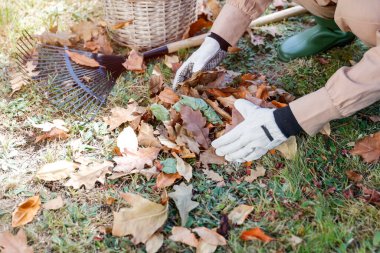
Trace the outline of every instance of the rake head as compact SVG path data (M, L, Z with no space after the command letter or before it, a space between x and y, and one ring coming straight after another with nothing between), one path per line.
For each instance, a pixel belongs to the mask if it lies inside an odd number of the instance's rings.
M96 54L73 49L68 49L72 52L84 55L99 62L102 67L93 68L79 65L72 61L66 53L67 47L61 47L43 44L40 43L28 33L24 31L21 38L17 41L17 53L15 59L21 78L26 81L35 83L41 92L44 93L48 100L58 108L66 112L78 115L87 120L93 119L102 106L106 103L107 97L115 84L116 80L125 69L121 64L125 61L125 57Z

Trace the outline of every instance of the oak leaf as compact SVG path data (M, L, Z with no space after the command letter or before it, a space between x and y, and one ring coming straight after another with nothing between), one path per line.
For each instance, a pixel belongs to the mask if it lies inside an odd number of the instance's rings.
M189 229L184 227L174 226L172 229L172 235L168 238L171 240L177 242L181 242L190 246L197 248L199 243L199 242L194 233L192 233Z
M67 178L70 174L74 172L77 167L78 169L78 164L69 161L61 160L62 161L58 161L44 165L41 169L37 171L36 176L38 178L45 181L54 181L63 179Z
M207 243L216 246L220 245L222 246L227 244L227 243L224 237L216 232L205 227L198 227L193 229L192 230L192 231L197 233L200 237L203 240Z
M144 59L143 55L139 54L136 50L132 50L129 55L127 59L123 64L124 67L128 70L133 71L140 72L140 73L145 71L146 67L144 63Z
M243 231L240 237L241 239L245 241L258 239L266 243L270 242L271 241L275 239L265 234L259 227L244 231Z
M173 199L176 204L177 208L179 211L181 219L181 225L184 226L186 225L189 215L189 213L199 205L199 203L194 201L192 201L192 193L193 187L191 184L187 186L183 181L180 185L175 185L173 188L175 191L168 194L169 197Z
M64 201L61 196L60 194L57 198L53 199L50 200L42 205L43 208L49 210L55 210L59 209L64 206Z
M114 212L114 219L112 233L115 236L120 236L133 235L132 243L136 244L141 243L146 243L157 230L166 222L168 215L168 205L163 205L155 203L136 194L128 193L122 193L121 195L131 207L129 208L123 208L118 212Z
M174 184L176 180L177 180L183 177L178 173L172 174L168 174L161 172L157 177L156 183L156 187L159 188L163 188L168 187Z
M4 232L0 233L0 248L1 252L6 253L33 253L33 248L27 245L27 238L25 233L23 229L20 229L16 235L15 236L13 235L9 232Z
M186 106L182 106L181 109L181 117L183 121L184 125L185 128L192 133L195 139L202 147L207 148L209 147L210 140L208 136L209 134L209 130L206 126L206 120L202 115L202 114L199 110L197 111L193 111L190 107Z
M242 225L247 217L252 212L254 208L253 206L245 205L238 205L240 206L236 207L229 213L228 218L233 224Z
M80 65L93 68L100 67L100 65L97 61L82 54L76 53L77 52L72 52L68 50L65 50L66 54L69 56L72 61L79 65Z
M380 156L380 132L378 132L372 135L368 136L367 136L359 140L355 143L354 149L350 150L351 154L356 155L360 155L366 163L375 163L379 160Z
M24 225L32 221L35 215L36 215L40 208L41 204L40 196L39 195L35 196L34 196L27 199L23 202L19 204L12 214L12 227L16 227Z
M156 253L161 248L163 244L164 238L163 234L159 233L156 233L150 238L149 239L146 243L146 249L147 253Z

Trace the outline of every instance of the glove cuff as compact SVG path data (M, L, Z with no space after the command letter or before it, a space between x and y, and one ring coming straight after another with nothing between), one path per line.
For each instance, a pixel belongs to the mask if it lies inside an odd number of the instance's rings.
M286 138L288 138L292 136L300 134L303 130L296 119L291 110L289 106L278 109L277 109L273 112L276 124Z
M228 47L232 46L225 40L221 37L215 33L212 32L208 37L215 39L219 44L220 48L225 51L227 52L228 51Z

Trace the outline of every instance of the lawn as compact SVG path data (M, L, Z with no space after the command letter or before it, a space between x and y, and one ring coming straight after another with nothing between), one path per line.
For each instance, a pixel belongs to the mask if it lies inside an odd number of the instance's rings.
M45 164L60 160L72 160L77 153L105 160L112 160L117 137L122 130L122 126L111 133L102 119L116 106L125 107L131 97L144 105L148 97L149 79L154 65L159 63L168 85L173 77L161 58L147 63L148 71L143 74L125 73L119 79L106 106L92 122L86 124L75 116L64 113L54 108L34 86L25 87L10 98L9 73L12 69L12 57L15 52L15 43L22 30L27 29L31 33L41 33L58 19L59 29L66 30L70 24L83 20L100 18L101 10L99 1L47 0L29 0L18 2L10 0L0 3L0 221L0 232L19 230L11 227L12 212L18 204L27 198L39 194L43 202L62 194L67 204L59 210L41 210L31 223L24 226L29 243L36 252L145 252L142 244L135 246L131 241L131 237L116 237L102 232L113 223L113 211L118 211L121 205L118 201L110 205L105 202L110 198L120 199L119 192L137 193L153 201L160 197L154 187L155 179L148 180L142 175L128 175L119 179L111 180L90 190L65 187L62 182L47 183L35 177L35 172ZM380 124L369 121L369 115L379 115L379 102L347 118L331 122L331 136L319 134L313 138L303 135L297 137L298 149L296 159L288 160L277 154L267 154L251 166L263 165L267 171L266 175L251 183L236 180L246 174L247 168L241 165L210 166L213 170L224 178L225 186L219 187L200 170L194 169L193 181L193 200L199 202L199 206L191 212L186 228L203 227L214 228L219 226L221 218L239 204L252 205L254 209L242 226L231 226L228 235L227 246L219 247L216 252L380 252L380 208L361 199L361 193L357 185L348 179L345 172L352 169L363 176L362 185L372 189L380 189L380 164L367 164L358 157L349 154L353 141L380 130ZM277 61L275 48L284 38L314 24L311 16L305 15L272 25L277 33L273 35L265 27L257 29L256 33L266 38L264 45L252 46L248 35L241 39L238 45L241 51L229 55L222 65L227 69L242 73L257 72L266 75L272 84L283 88L298 97L322 87L331 75L342 66L348 66L360 60L367 48L358 40L342 48L337 48L315 56L284 63ZM70 128L70 138L65 140L34 143L37 132L32 123L40 123L60 118L64 120ZM173 226L180 226L179 214L173 201L169 201L169 218L162 230L165 240L160 252L196 252L185 245L168 239ZM242 231L254 227L259 227L276 240L266 244L259 241L242 241L239 237ZM192 51L183 50L178 54L183 61ZM74 146L79 140L82 144L78 150ZM301 242L295 242L294 237L301 238ZM126 52L121 47L117 52Z

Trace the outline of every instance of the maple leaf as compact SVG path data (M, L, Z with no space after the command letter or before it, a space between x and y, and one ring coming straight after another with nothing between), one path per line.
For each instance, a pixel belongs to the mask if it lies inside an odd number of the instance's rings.
M56 139L61 140L69 138L70 135L68 134L63 130L57 128L53 128L53 129L46 133L38 136L36 138L35 143L37 143L41 141L49 139L50 140L54 140Z
M183 177L178 173L172 174L168 174L161 172L157 177L156 183L156 187L159 188L163 188L168 187L174 184L176 180L180 179Z
M179 101L180 99L180 98L171 88L165 87L163 91L160 93L158 97L162 102L167 103L172 105Z
M118 212L114 212L114 219L112 233L115 236L120 236L133 235L133 244L146 243L157 230L166 222L168 215L168 205L163 205L155 203L136 194L128 193L121 193L122 198L132 207L128 208L123 208Z
M44 165L41 169L37 171L36 176L38 178L45 181L54 181L63 179L67 178L70 174L74 172L77 167L78 169L78 164L69 161L61 160L62 161L58 161Z
M188 228L176 226L173 226L172 231L172 235L168 238L171 240L177 242L181 242L187 245L197 248L199 243L198 239L196 238L194 233L191 232Z
M203 147L207 149L209 146L210 140L208 136L209 134L209 129L205 127L206 123L206 119L202 116L202 114L199 110L197 111L193 111L190 107L186 106L182 106L180 111L182 120L183 120L184 126L186 129L192 133L196 141Z
M296 138L295 136L291 136L288 140L275 148L277 150L287 159L291 160L295 159L295 157L297 153L297 143Z
M198 227L193 229L192 230L192 231L197 233L203 241L204 241L209 244L216 246L220 245L222 246L227 244L227 243L224 237L216 232L205 227Z
M39 195L35 196L34 196L27 199L23 202L19 204L12 214L12 227L16 227L24 225L32 221L34 217L37 213L40 208L41 204L40 196Z
M158 250L162 247L164 239L164 236L160 233L156 233L150 238L149 239L146 243L146 249L147 253L154 253L158 252Z
M188 183L192 177L192 166L181 159L177 154L173 153L173 155L176 159L177 164L176 165L176 169L179 174L185 178Z
M147 123L143 122L142 121L140 128L138 136L137 135L138 142L141 146L162 148L161 147L160 141L154 136L154 131L153 126Z
M33 248L27 245L27 238L25 233L23 229L20 229L16 235L15 236L13 235L9 232L4 232L0 233L0 248L1 252L6 253L33 253Z
M380 122L380 116L374 115L375 116L371 116L369 117L371 121L376 123L379 122Z
M71 186L75 189L79 189L82 185L84 185L86 189L93 189L95 186L95 182L99 182L104 185L106 175L111 173L110 168L114 167L113 166L113 163L108 161L104 161L103 163L99 163L95 162L90 165L82 165L80 166L78 171L74 173L70 174L70 178L65 184L65 186Z
M195 139L187 135L187 133L185 129L181 126L179 126L176 131L177 133L176 139L176 143L181 146L186 146L193 152L197 154L199 154L200 153L199 146Z
M244 181L251 183L259 177L265 176L266 170L263 166L262 167L261 165L256 167L256 170L250 170L250 175L246 176L244 179Z
M176 185L172 188L176 191L168 194L169 197L173 199L176 204L177 208L179 211L181 219L181 225L184 226L186 225L189 216L189 212L196 208L199 204L198 202L192 201L192 193L193 187L191 184L187 186L183 181L180 185Z
M57 198L53 199L50 200L42 205L43 208L49 210L55 210L59 209L65 205L64 201L61 196L60 194Z
M100 67L100 65L97 61L82 54L76 53L77 52L72 52L68 50L65 50L66 54L70 57L70 59L76 63L76 64L88 67L94 67L92 68Z
M354 149L350 150L351 154L356 155L360 155L366 163L374 163L378 161L380 157L380 132L378 132L372 135L368 136L367 136L359 140L355 143Z
M243 231L240 237L241 239L245 241L250 240L258 239L266 243L270 242L271 241L275 239L267 235L259 228L254 228L249 230Z
M144 61L143 55L139 54L136 50L132 50L129 55L127 60L123 63L123 65L127 70L139 72L144 72L146 68Z
M248 216L253 210L254 208L253 206L245 205L239 205L239 206L234 208L230 213L228 216L228 219L234 224L240 225L244 223L245 220Z
M121 125L126 122L132 122L139 119L146 111L146 108L144 107L139 106L135 101L131 100L128 104L127 108L116 107L112 109L111 110L111 116L105 117L103 119L105 123L110 126L107 130L112 131Z

